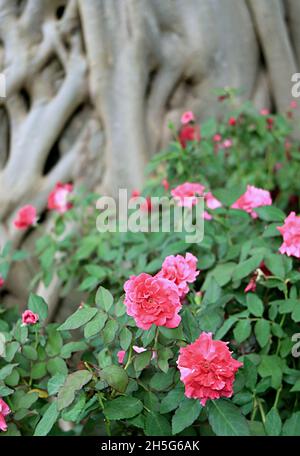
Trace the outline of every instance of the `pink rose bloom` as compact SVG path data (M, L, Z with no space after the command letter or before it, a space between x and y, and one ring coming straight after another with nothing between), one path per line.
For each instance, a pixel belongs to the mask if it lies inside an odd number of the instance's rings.
M162 182L163 188L164 186L165 191L168 191L169 189L169 183L167 179L163 179Z
M201 403L204 407L208 399L214 400L223 397L231 397L233 393L233 384L236 372L243 364L232 357L226 343L218 340L214 341L211 333L202 332L199 338L193 343L183 348L180 348L180 352L177 363L181 375L180 379L185 384L185 395L189 398L199 399Z
M269 111L267 108L263 108L260 110L260 114L263 116L265 116L269 115L270 112Z
M17 216L13 223L16 228L21 230L29 227L33 225L37 222L37 217L36 208L30 205L26 205L18 211Z
M197 195L202 196L204 191L205 186L195 183L186 182L186 183L179 185L175 189L171 190L171 194L179 206L190 207L194 206L197 202Z
M297 102L298 101L292 100L290 103L290 108L295 109L296 109L298 105Z
M180 299L183 298L189 291L188 283L193 283L196 279L199 273L197 270L197 258L190 253L186 253L186 256L184 257L180 255L171 255L166 257L162 265L161 271L157 275L157 277L162 277L171 281L177 286Z
M209 221L213 219L212 215L210 214L206 211L204 211L203 214L203 219L207 221Z
M225 149L230 148L233 144L233 143L231 139L225 139L222 144L222 148L223 146Z
M270 192L250 185L248 185L246 191L236 202L231 205L231 208L243 210L250 214L252 218L257 218L258 216L254 209L258 207L272 205L272 201L271 197Z
M7 425L5 419L6 416L10 413L10 409L8 405L4 402L2 398L0 398L0 430L5 431L7 430Z
M218 199L213 196L211 192L209 192L205 194L205 199L207 207L212 210L216 209L222 206L222 204Z
M219 134L215 134L213 137L213 141L216 142L220 142L222 140L222 136Z
M0 288L3 287L3 286L5 282L2 276L0 274Z
M69 210L72 206L72 205L69 201L69 196L70 194L73 190L73 185L71 184L63 184L59 182L60 183L57 183L53 191L49 194L48 201L48 209L57 211L58 212L62 214Z
M256 286L257 288L256 282L257 274L255 274L250 280L247 286L245 287L244 292L246 293L251 292L255 292L256 290Z
M277 227L283 237L283 242L279 250L281 254L286 254L289 256L293 256L300 259L300 216L296 216L295 212L291 212L285 220L283 226Z
M121 350L122 351L118 351L117 355L118 361L120 364L123 364L126 353L126 351L125 350Z
M38 314L33 313L31 310L27 310L23 312L22 317L22 321L23 325L32 325L38 322L39 318Z
M181 122L184 126L185 125L192 121L195 121L195 119L194 115L192 111L186 111L188 112L183 113L181 117Z
M127 314L134 318L138 327L148 331L152 324L159 326L164 326L170 328L174 328L179 325L181 318L178 314L181 307L177 286L172 282L162 277L154 276L144 273L139 274L141 275L131 277L124 285L125 295L125 299L124 303L127 308Z

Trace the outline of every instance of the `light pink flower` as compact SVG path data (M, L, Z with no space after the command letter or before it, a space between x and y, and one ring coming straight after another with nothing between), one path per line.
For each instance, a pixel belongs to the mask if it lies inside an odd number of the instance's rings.
M222 204L218 199L213 196L211 192L209 192L205 194L205 201L208 208L212 210L219 208L223 205Z
M5 418L10 412L11 412L9 407L4 401L1 397L0 400L0 430L5 431L7 430L7 424Z
M245 287L244 292L246 293L251 292L255 292L256 290L256 286L257 288L256 282L257 274L254 274L252 278L250 280L247 286Z
M147 349L143 347L139 347L134 345L133 347L132 347L135 352L139 354L147 351ZM153 350L151 359L155 359L157 356L157 354L155 350L154 352Z
M22 317L22 321L23 325L32 325L38 322L39 318L39 315L34 313L31 310L27 310L23 312Z
M203 214L203 219L207 221L209 221L213 219L212 215L206 211L204 211Z
M201 403L204 407L208 399L214 400L223 397L231 397L233 393L233 384L236 372L243 364L232 357L226 343L218 340L214 341L212 338L212 334L203 332L195 342L183 348L180 348L180 352L177 363L181 375L180 379L185 384L185 395L189 398L199 399Z
M4 285L5 281L1 275L0 276L0 288L4 286L2 285Z
M269 110L267 108L263 108L260 110L260 114L263 116L266 116L270 114Z
M121 350L120 351L119 350L117 354L118 362L121 364L123 364L126 353L126 351L125 350Z
M37 220L37 215L36 208L31 205L26 205L18 211L16 219L14 221L14 225L17 229L22 230L36 224Z
M233 144L232 140L230 139L225 139L222 144L222 147L226 149L230 148Z
M279 250L281 254L285 254L289 256L293 256L300 259L300 216L296 216L295 212L291 212L285 220L283 226L277 227L283 237L283 242Z
M200 184L196 183L185 182L187 183L182 184L171 190L171 194L179 206L192 207L197 203L197 195L202 196L205 188L206 187Z
M215 134L213 137L213 141L216 142L220 142L222 140L222 136L219 134Z
M250 185L248 185L245 193L235 202L231 206L231 208L243 210L250 214L252 218L257 218L258 216L254 209L258 207L272 205L272 201L271 197L270 192Z
M162 277L171 281L177 286L180 298L183 298L189 291L188 283L193 283L200 272L197 269L197 258L190 253L186 253L186 256L184 257L180 255L171 255L166 257L162 265L161 271L157 275L158 277Z
M184 126L185 125L192 121L195 121L195 117L193 112L191 111L186 111L188 112L184 112L181 117L181 122Z
M178 314L181 308L181 305L178 293L178 288L173 282L162 277L154 276L144 273L139 274L141 275L131 277L124 285L125 295L125 299L124 303L127 308L127 314L134 318L138 327L148 331L152 324L159 326L164 326L170 328L174 328L179 325L181 318Z
M73 190L73 185L71 184L63 184L59 182L60 183L57 183L53 191L49 194L48 201L48 209L57 211L57 212L62 214L69 210L72 206L72 202L70 204L69 197Z
M292 100L290 103L290 108L292 109L296 109L298 105L296 100Z

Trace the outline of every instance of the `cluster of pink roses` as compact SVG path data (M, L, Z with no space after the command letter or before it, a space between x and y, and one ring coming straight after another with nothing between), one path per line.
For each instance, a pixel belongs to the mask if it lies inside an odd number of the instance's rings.
M194 282L199 272L196 268L198 260L188 252L185 257L180 255L167 257L164 261L161 269L154 277L145 273L130 278L124 285L125 295L125 304L127 308L127 314L134 318L138 327L147 331L152 324L169 328L177 327L182 319L178 314L182 306L182 300L189 291L188 284ZM226 343L219 341L213 341L211 333L203 333L195 342L181 349L177 364L181 374L181 380L185 386L185 395L189 398L199 399L203 406L208 399L216 399L222 397L230 397L233 393L233 384L236 372L242 364L232 357ZM118 362L123 363L126 351L118 351ZM133 346L134 351L140 353L146 349ZM154 351L152 357L157 357Z
M70 209L73 206L69 200L69 196L73 189L73 184L63 184L59 182L51 192L48 198L48 209L57 211L59 213L63 213ZM36 224L38 219L37 215L37 211L35 207L31 205L24 205L18 212L16 217L14 221L14 225L17 229L21 230L26 229Z
M1 397L0 400L0 430L5 431L7 430L7 426L5 418L10 412L10 408L9 407L4 401Z

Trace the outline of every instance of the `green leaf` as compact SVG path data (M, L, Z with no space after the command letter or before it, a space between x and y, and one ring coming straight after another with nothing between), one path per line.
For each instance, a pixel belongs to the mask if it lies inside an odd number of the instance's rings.
M236 322L237 322L238 318L233 316L230 317L224 321L223 325L218 329L215 335L215 339L219 339L218 340L222 339Z
M0 380L5 380L12 372L15 367L19 365L17 364L9 364L0 369Z
M107 312L108 312L111 307L113 304L113 297L111 293L108 290L101 286L97 291L95 301L96 299L96 304L101 307L101 308Z
M69 421L76 422L78 419L81 413L82 412L86 402L86 398L84 393L83 393L79 396L78 400L67 409L64 409L64 410L62 414L62 419Z
M271 377L271 384L273 388L277 389L280 387L282 379L282 359L275 355L261 355L261 361L258 367L258 373L262 378Z
M282 435L287 436L300 436L300 411L297 412L292 414L290 418L286 420L283 426Z
M47 372L46 363L44 362L38 362L33 365L31 372L31 377L34 379L39 379L45 376Z
M169 368L169 364L168 360L173 357L173 353L171 349L167 347L163 348L162 348L157 351L157 362L159 369L166 373L168 373L167 372Z
M47 388L49 395L53 395L56 394L63 385L65 381L66 377L66 375L61 373L58 373L49 379L47 386Z
M285 213L281 210L278 208L274 206L264 206L253 209L255 210L255 211L259 216L259 218L265 221L272 222L283 222L286 217Z
M72 330L77 329L84 325L88 322L94 317L97 312L96 308L87 307L83 307L76 310L76 312L69 317L68 318L63 324L58 327L59 332L60 331L67 330Z
M35 313L39 315L39 319L41 320L45 320L48 316L48 306L44 299L41 297L32 293L29 295L28 309Z
M152 353L151 351L146 351L136 355L134 361L134 367L137 373L141 371L149 365L151 361Z
M67 365L63 359L59 357L55 357L50 359L47 364L47 369L49 373L53 376L57 374L57 373L61 373L67 375L68 371Z
M133 417L139 414L143 409L143 404L139 399L132 397L127 396L123 396L110 401L105 402L104 409L103 411L105 416L110 420L119 420Z
M286 274L283 257L281 254L269 254L265 257L264 261L267 268L271 271L273 275L281 278L285 278L285 274Z
M255 255L249 259L237 265L233 273L233 280L239 280L247 276L255 270L257 269L261 262L263 258L263 254L258 254L256 255Z
M70 358L73 352L78 352L86 350L88 346L85 341L79 341L75 342L71 342L64 345L61 351L61 354L62 358L66 358L64 359Z
M85 338L89 338L94 336L99 333L103 328L106 322L108 317L107 314L100 310L99 310L93 319L87 323L84 329L84 336Z
M163 391L167 389L172 385L173 381L174 373L174 369L168 369L170 370L166 373L158 373L154 374L150 381L150 388L151 388L157 391Z
M121 393L124 393L127 387L129 379L125 370L119 366L113 365L106 367L101 371L100 377L106 381L111 387L115 389Z
M164 396L161 402L160 411L160 413L165 414L163 413L168 413L173 410L177 408L182 401L183 401L185 397L184 395L184 391L182 387L178 388L176 388L171 390L168 394Z
M79 287L79 291L90 291L94 289L99 283L99 281L96 277L92 276L88 276L90 277L85 278Z
M46 436L51 430L53 426L58 419L59 415L59 412L57 408L57 402L55 401L48 407L42 418L39 422L34 432L34 436Z
M102 332L103 341L105 345L107 345L113 342L115 338L119 326L116 320L109 320L106 324Z
M35 348L31 346L27 345L23 346L22 352L25 357L30 360L33 361L37 360L38 356L38 354Z
M6 344L5 351L5 359L7 362L11 362L13 359L18 350L19 350L20 346L19 342L14 341ZM1 353L0 355L1 357Z
M92 379L92 375L89 371L85 370L81 370L73 373L68 376L64 384L60 389L58 395L57 402L57 406L59 411L69 406L74 400L75 396L75 392L79 390Z
M261 319L256 322L254 329L254 332L257 340L260 346L263 347L268 343L270 338L271 332L271 326L269 321L264 319Z
M172 419L172 433L173 435L177 434L189 426L193 424L198 417L202 408L200 404L199 400L187 399L186 397L180 404L175 413Z
M239 410L240 409L230 402L225 400L220 399L218 400L210 401L208 405L208 416L209 422L212 428L216 435L221 436L246 436L250 435L249 427L246 420Z
M250 336L251 332L251 324L250 320L246 319L241 319L237 324L234 329L233 333L236 340L238 344L242 343L244 341Z
M121 331L119 336L120 338L120 344L122 349L126 351L129 347L131 343L132 338L132 334L128 328L126 327L124 327Z
M148 436L170 436L171 434L171 427L169 422L165 417L160 415L156 413L151 412L146 415L145 424L145 434Z
M248 309L250 313L257 317L261 317L263 315L264 307L262 300L255 294L253 293L248 293L247 296L246 300Z
M279 436L281 432L282 424L280 416L276 408L272 408L266 416L265 425L265 427L267 435L272 436Z

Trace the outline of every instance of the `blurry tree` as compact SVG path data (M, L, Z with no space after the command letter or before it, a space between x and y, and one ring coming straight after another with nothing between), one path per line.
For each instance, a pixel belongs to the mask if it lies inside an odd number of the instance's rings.
M35 204L41 214L46 206L47 195L57 181L81 182L92 188L98 188L114 194L119 187L138 187L142 186L144 166L149 157L165 144L169 137L167 125L170 120L178 127L181 112L189 108L194 111L200 120L221 110L213 89L226 86L243 88L241 99L251 99L260 107L270 107L276 110L285 110L291 98L291 75L296 72L300 62L300 0L45 0L0 0L0 71L6 75L8 97L0 99L0 246L10 237L17 244L23 240L20 234L14 231L11 222L16 210L25 203Z

